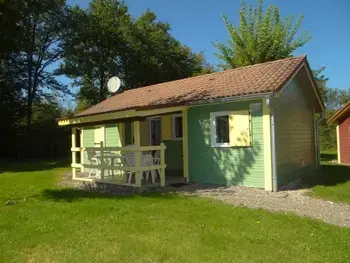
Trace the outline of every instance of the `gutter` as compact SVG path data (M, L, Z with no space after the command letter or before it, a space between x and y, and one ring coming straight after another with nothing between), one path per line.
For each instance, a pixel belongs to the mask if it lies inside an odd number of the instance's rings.
M232 102L236 101L247 100L260 99L265 97L274 95L274 92L265 92L267 93L252 94L246 95L234 96L218 98L214 99L202 100L195 101L188 103L188 106L198 106L207 104L227 102Z
M266 104L271 114L270 119L271 117L271 122L270 120L271 125L270 129L271 133L271 147L272 155L271 153L272 159L272 190L273 192L277 192L278 190L278 184L277 171L276 152L276 145L275 126L275 112L271 106L271 100L270 102L271 97L266 97Z

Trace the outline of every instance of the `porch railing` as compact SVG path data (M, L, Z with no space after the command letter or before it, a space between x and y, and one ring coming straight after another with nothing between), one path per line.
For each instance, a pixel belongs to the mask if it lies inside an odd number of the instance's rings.
M160 185L165 187L165 170L166 166L165 159L165 151L166 147L163 142L157 146L143 146L135 147L137 146L117 147L104 147L102 141L99 147L71 147L72 157L72 162L71 166L72 168L73 180L85 181L90 182L94 181L101 182L124 185L132 185L138 187L142 187L142 176L145 171L153 172L157 174L157 171L160 171L159 175L160 179ZM119 160L116 164L113 162L109 163L105 161L107 155L112 153L115 154L114 158L122 158L128 153L133 153L135 157L134 164L132 165L127 165ZM160 151L160 160L159 164L145 165L142 162L142 154L147 153L149 154L155 151ZM85 163L88 150L96 153L101 161L95 164L89 163ZM78 176L86 173L78 173L78 169L81 171L85 171L85 169L93 169L100 172L99 178L90 178L86 176ZM130 173L135 176L134 184L127 181L127 173L130 177ZM76 153L80 153L80 163L77 163Z

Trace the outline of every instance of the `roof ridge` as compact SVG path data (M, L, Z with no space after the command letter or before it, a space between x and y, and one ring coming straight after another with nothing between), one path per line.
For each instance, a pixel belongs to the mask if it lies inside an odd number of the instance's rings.
M125 98L131 98L136 97L129 103L137 105L142 104L141 101L147 101L149 95L148 91L159 95L164 93L167 87L171 88L175 86L179 87L176 92L173 89L174 97L178 93L182 96L191 96L188 83L201 83L200 86L204 86L208 85L209 80L218 81L227 78L224 76L240 75L245 79L245 72L248 78L254 71L260 72L262 70L266 71L275 68L277 69L286 64L287 70L290 63L294 67L296 67L307 60L305 55L301 56L293 57L264 62L252 65L231 69L190 77L144 86L126 90L120 93L117 93L110 97L74 115L85 115L89 112L104 112L106 111L105 107L119 108L110 106L121 102L122 105ZM289 79L291 75L285 76L286 72L281 72L279 73ZM121 98L122 101L117 102L113 100ZM267 67L264 65L272 65ZM289 74L293 74L294 70ZM134 101L137 100L137 103Z
M236 68L229 69L221 71L209 73L201 75L183 78L181 79L158 83L140 87L125 90L124 92L136 90L153 86L156 86L161 85L167 83L174 83L186 80L188 80L210 76L217 75L233 71L245 69L262 65L262 64L266 65L267 64L277 63L281 61L293 60L294 59L306 58L306 55L300 55L302 56L284 58L282 59L275 60L264 62L259 63L251 65L244 66ZM109 98L111 98L118 94L116 94L111 97Z

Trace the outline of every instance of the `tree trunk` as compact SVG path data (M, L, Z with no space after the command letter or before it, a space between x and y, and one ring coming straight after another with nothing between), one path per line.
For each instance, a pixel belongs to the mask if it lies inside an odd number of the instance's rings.
M99 100L100 102L104 100L105 99L103 90L104 84L104 72L101 72L100 76L99 87Z
M27 56L28 61L27 59L28 67L27 72L28 76L27 81L27 92L26 113L26 121L25 138L24 145L21 145L24 147L25 151L24 151L26 156L28 157L28 156L31 151L31 134L32 114L33 93L32 71L33 67L33 55L32 51L30 51Z
M33 102L31 97L30 99L29 95L27 99L26 112L26 123L27 131L29 131L32 123L32 104Z

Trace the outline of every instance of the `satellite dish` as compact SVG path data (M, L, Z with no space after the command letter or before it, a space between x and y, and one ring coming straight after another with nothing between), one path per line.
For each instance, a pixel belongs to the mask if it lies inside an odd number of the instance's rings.
M113 77L111 77L108 81L107 85L108 89L111 93L115 93L120 88L121 82L119 78L115 76Z

